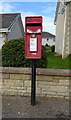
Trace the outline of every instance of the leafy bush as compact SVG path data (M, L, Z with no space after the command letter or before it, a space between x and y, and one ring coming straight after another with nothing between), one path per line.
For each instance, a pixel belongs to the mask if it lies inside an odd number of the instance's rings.
M71 54L69 54L68 57L71 58Z
M24 40L22 39L16 39L14 40L8 41L3 45L2 50L2 66L5 67L31 67L31 60L29 59L25 59L24 54ZM45 48L43 46L42 48L42 59L36 60L36 66L38 67L42 67L43 68L47 67L47 57L45 52Z
M51 48L52 52L55 52L55 45L52 45Z

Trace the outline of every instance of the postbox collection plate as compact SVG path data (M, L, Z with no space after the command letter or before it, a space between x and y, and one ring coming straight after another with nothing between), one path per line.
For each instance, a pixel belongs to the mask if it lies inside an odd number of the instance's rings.
M31 52L36 51L37 51L37 38L30 38L30 50Z

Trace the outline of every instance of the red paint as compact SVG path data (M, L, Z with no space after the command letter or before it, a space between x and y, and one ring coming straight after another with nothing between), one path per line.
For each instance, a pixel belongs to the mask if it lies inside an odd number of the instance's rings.
M41 58L41 54L42 42L42 17L40 16L33 16L31 17L26 17L25 20L25 58L28 59L40 59Z

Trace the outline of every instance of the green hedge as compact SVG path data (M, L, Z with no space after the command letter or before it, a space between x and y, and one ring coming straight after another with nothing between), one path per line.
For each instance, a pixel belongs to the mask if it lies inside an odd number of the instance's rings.
M27 59L25 59L24 54L24 40L22 39L13 39L15 40L7 41L2 47L2 66L5 67L31 67L31 60ZM36 64L38 68L39 67L46 68L47 66L47 56L45 50L44 46L43 48L42 46L42 59L36 60Z
M51 48L52 52L55 52L55 45L52 45Z

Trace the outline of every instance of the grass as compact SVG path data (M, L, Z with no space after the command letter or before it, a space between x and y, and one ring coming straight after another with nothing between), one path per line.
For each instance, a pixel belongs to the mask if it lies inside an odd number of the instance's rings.
M71 69L71 63L70 59L71 61L71 56L68 57L63 59L61 57L55 56L55 53L50 52L52 51L47 51L46 49L47 59L47 68L54 69Z

